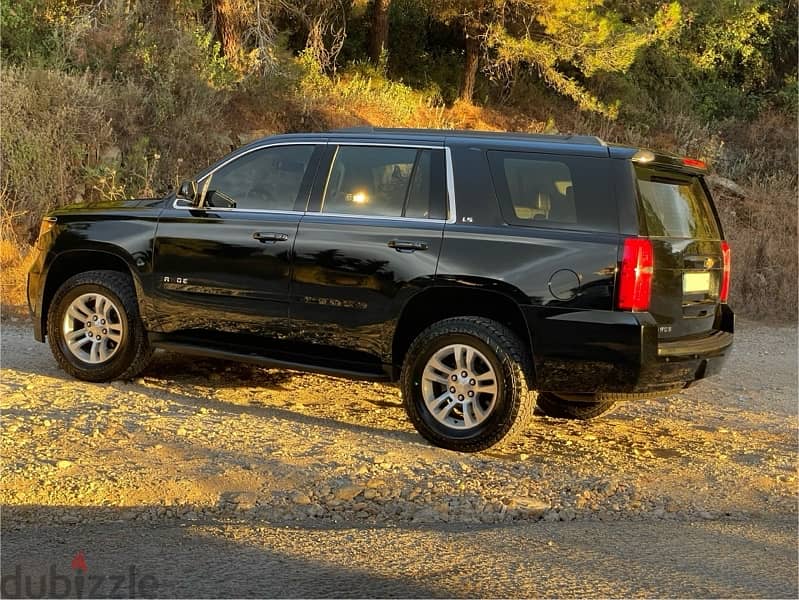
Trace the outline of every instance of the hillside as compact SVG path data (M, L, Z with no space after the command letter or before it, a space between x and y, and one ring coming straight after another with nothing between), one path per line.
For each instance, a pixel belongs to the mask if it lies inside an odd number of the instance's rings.
M2 81L0 183L2 293L5 306L22 305L26 264L41 216L53 207L82 201L159 194L246 141L276 132L318 130L359 124L597 134L608 142L623 142L702 158L710 164L716 199L734 255L732 303L740 313L766 318L795 318L797 309L797 184L796 3L792 0L639 2L550 0L458 1L385 0L333 2L322 0L141 0L137 2L106 0L89 4L59 0L21 0L1 8Z

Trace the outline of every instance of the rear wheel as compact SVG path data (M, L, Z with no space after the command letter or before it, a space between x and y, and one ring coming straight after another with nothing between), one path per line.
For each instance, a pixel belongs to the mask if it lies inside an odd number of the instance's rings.
M671 389L633 393L615 393L575 394L556 394L549 392L541 392L538 396L538 409L545 415L550 417L570 419L589 420L608 413L620 402L646 400L666 397L680 392L681 386Z
M410 419L420 434L435 445L457 451L476 452L511 439L527 426L535 407L535 398L528 388L530 359L524 344L511 330L497 322L479 317L460 317L443 320L429 327L415 339L407 353L402 372L401 385L404 405Z
M617 400L613 395L597 394L587 394L583 397L578 399L572 398L567 398L548 392L543 392L538 395L537 402L539 410L549 417L570 419L587 420L592 419L607 413L613 409Z
M50 304L47 323L48 340L54 356L61 367L71 375L79 379L96 382L131 378L143 370L152 354L143 325L139 317L137 300L132 281L128 275L114 271L99 270L82 273L70 278L58 289Z

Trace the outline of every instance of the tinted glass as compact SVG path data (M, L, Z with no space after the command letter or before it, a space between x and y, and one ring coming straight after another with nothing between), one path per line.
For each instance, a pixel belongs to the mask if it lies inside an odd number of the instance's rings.
M578 157L552 157L547 155L521 152L501 152L489 151L488 156L494 183L506 221L513 224L566 229L582 229L615 232L619 229L615 202L610 194L607 170L602 168L602 159Z
M662 237L718 240L720 236L715 218L706 193L697 176L678 176L667 173L658 173L654 169L636 168L641 205L649 237Z
M199 185L201 191L205 189L205 202L207 206L265 210L294 210L302 185L303 179L315 148L312 144L311 145L278 146L248 153L222 167Z
M322 213L329 213L392 217L443 218L443 164L440 152L426 149L359 146L340 146L337 150L329 174L322 206Z
M431 179L432 169L431 165L432 155L432 150L422 150L419 153L410 184L405 211L403 216L419 218L426 218L430 216L429 213L431 193Z

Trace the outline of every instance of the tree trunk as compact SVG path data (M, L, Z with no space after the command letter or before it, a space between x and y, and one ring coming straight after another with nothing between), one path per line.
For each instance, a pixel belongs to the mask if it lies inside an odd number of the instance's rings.
M374 64L378 64L380 60L381 55L387 44L388 34L388 16L391 0L374 0L372 8L371 27L369 41L369 57Z
M479 62L480 41L479 37L467 31L465 42L465 58L464 75L460 92L460 99L471 104L474 91Z
M213 13L216 37L220 42L223 54L235 63L243 51L242 45L244 34L246 30L246 20L236 2L229 0L213 0Z

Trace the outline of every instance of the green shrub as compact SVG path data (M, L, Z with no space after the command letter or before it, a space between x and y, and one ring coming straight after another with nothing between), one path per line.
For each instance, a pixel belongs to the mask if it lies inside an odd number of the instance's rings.
M3 124L3 138L0 153L3 180L7 193L3 197L6 202L15 202L23 211L16 218L16 226L24 230L35 228L42 214L57 205L83 198L85 192L85 166L99 164L100 158L114 140L107 113L111 100L109 88L88 75L74 76L43 69L2 68L3 101L0 105L0 118Z

